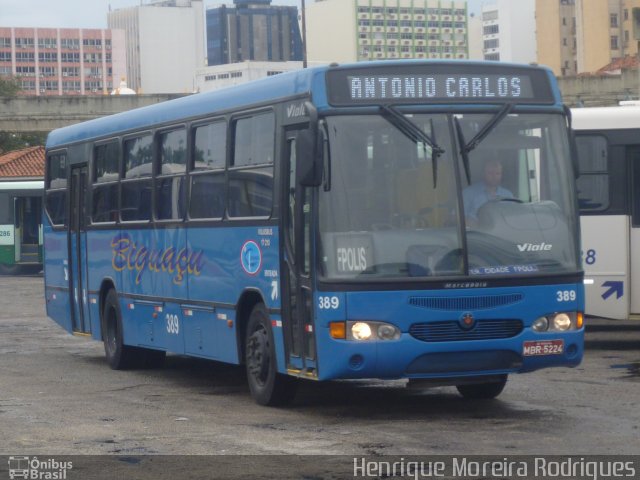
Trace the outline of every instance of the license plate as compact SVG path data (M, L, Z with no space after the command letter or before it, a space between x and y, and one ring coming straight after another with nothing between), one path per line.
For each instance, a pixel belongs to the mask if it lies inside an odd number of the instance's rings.
M564 353L564 340L541 340L539 341L525 341L523 344L523 356L557 355Z

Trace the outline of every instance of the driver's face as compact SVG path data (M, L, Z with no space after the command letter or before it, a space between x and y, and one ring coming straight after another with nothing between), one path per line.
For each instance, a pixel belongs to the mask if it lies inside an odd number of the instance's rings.
M488 164L485 168L484 175L485 183L492 187L496 187L500 185L502 178L502 166L498 164Z

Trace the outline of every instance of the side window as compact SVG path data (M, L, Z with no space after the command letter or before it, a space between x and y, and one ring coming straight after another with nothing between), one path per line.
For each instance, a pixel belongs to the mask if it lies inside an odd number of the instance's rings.
M603 211L609 208L609 184L608 161L608 144L606 138L600 135L577 135L576 139L580 169L580 175L577 181L577 185L579 205L581 213L594 211Z
M197 219L209 218L218 219L224 217L226 193L225 191L226 183L225 171L227 144L227 126L225 121L216 121L211 123L195 127L193 131L193 153L191 181L190 218Z
M229 170L228 211L230 217L267 217L271 214L273 199L273 161L275 153L275 118L273 112L267 112L239 119L234 122L233 149L232 163Z
M118 141L105 144L94 146L93 162L92 193L92 222L97 223L114 222L117 220L118 202L119 158L120 152Z
M176 220L183 219L186 209L186 189L185 180L187 157L187 141L186 128L164 132L158 134L158 153L159 165L157 171L156 189L155 194L157 219L162 220Z
M126 221L149 221L151 217L151 183L153 150L153 143L151 134L125 140L123 148L123 157L125 172L125 177L121 183L121 220Z
M46 196L46 209L53 225L63 226L67 224L67 214L66 210L67 198L67 170L68 166L67 161L66 154L54 154L47 157Z

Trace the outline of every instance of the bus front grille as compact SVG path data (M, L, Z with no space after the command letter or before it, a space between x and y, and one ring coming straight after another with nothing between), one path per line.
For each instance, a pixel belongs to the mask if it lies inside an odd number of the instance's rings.
M515 337L523 331L523 324L521 320L513 319L497 319L495 320L479 320L473 328L467 330L463 329L458 321L442 321L423 323L418 323L411 325L409 332L414 338L426 342L446 342L457 341L480 340L503 339Z
M520 302L523 298L522 294L517 293L513 294L489 295L484 296L452 297L409 297L409 304L413 306L438 310L472 310L489 309L514 304Z

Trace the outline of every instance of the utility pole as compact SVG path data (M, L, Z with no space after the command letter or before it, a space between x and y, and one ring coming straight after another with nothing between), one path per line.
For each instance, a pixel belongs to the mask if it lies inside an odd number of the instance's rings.
M307 50L306 27L306 23L305 4L305 0L301 0L301 16L302 30L303 64L303 68L307 68Z

